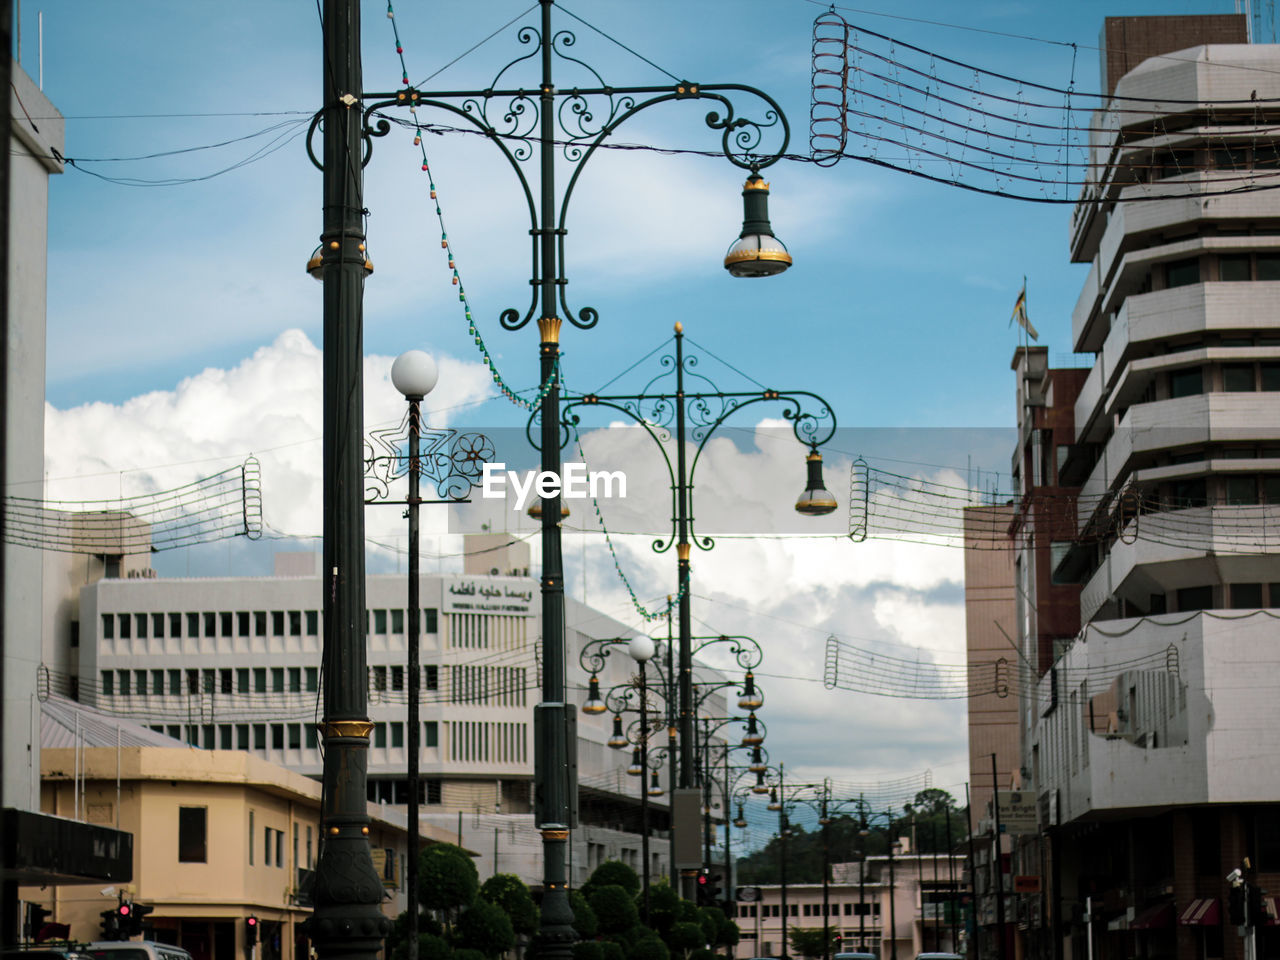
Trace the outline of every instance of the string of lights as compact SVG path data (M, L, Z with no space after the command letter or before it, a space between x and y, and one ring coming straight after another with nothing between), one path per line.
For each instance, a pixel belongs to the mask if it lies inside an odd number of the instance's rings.
M440 229L440 244L446 255L452 283L458 290L458 297L468 324L468 331L486 367L490 369L493 381L502 396L516 406L529 411L539 409L543 400L560 380L560 362L558 358L552 371L538 388L532 399L524 397L504 380L475 322L458 266L456 254L448 235L435 178L432 173L423 135L425 127L419 122L416 105L409 105L410 119L406 122L413 129L413 143L420 151L422 172L428 176L429 194ZM401 69L403 85L409 86L409 76L402 43L392 2L388 2L386 16L390 22Z
M262 533L261 482L258 459L250 457L242 464L170 490L106 500L53 501L11 496L4 497L4 542L51 551L84 554L137 554L185 547L242 536L255 541Z
M1124 189L1124 201L1212 196L1280 187L1280 154L1274 141L1280 101L1265 96L1211 101L1144 98L1077 91L1073 80L1065 89L1024 80L955 59L855 25L832 10L816 18L813 31L810 136L811 160L826 167L850 157L949 185L1015 199L1057 203L1107 202ZM849 150L850 140L860 141L864 151ZM881 156L888 147L902 155ZM1175 179L1196 174L1195 181Z

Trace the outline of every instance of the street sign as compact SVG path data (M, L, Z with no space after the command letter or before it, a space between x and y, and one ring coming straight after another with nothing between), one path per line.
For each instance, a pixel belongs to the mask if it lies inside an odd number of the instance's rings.
M1038 814L1036 800L1033 791L1027 790L998 791L1000 829L1002 833L1013 834L1036 834L1038 830Z
M736 889L736 901L743 902L749 903L761 900L761 889L757 886L741 886Z

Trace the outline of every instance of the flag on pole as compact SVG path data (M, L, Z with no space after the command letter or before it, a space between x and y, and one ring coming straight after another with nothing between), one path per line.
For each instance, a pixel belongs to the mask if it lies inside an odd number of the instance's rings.
M1010 323L1016 320L1027 332L1032 339L1038 341L1038 334L1028 317L1026 306L1026 280L1024 276L1024 282L1015 304Z

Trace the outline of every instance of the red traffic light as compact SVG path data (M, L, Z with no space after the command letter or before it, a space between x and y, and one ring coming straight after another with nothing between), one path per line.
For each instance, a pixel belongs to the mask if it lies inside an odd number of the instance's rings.
M708 884L709 880L707 874L699 874L697 880L697 881L700 886L704 886Z
M128 903L122 903L117 910L120 917L128 917L132 911L132 905Z
M258 920L255 916L251 916L246 919L246 924L251 927L258 925Z

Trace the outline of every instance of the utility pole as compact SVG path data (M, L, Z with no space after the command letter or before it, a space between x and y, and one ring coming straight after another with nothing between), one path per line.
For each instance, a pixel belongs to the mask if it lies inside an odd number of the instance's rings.
M383 888L371 861L366 793L370 722L367 715L365 623L362 294L366 263L361 169L362 73L360 54L360 10L358 0L323 0L323 228L321 236L323 319L323 718L320 728L324 746L321 850L316 870L313 914L304 927L322 960L376 960L392 922L381 913Z
M991 758L993 781L993 792L992 803L993 813L992 860L995 892L996 917L999 930L998 955L1001 960L1007 960L1007 939L1005 921L1003 881L1002 842L1000 825L998 796L999 790L996 753L992 753Z

